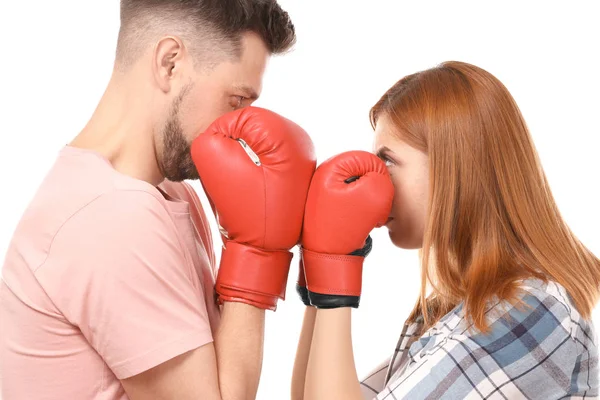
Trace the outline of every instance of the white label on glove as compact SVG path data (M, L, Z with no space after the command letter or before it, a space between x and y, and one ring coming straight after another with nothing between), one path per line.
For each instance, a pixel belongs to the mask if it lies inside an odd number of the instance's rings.
M261 164L259 157L256 154L248 145L242 138L238 139L237 140L248 155L250 158L255 164L255 165L260 166Z

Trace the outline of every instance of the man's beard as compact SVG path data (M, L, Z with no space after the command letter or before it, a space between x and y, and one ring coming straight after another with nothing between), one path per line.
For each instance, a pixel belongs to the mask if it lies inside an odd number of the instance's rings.
M175 182L179 182L185 180L195 180L199 179L198 173L193 162L190 151L191 146L187 141L183 132L179 118L179 105L183 96L179 96L179 98L174 101L171 113L163 129L162 135L163 139L163 145L162 156L159 160L161 171L166 179Z

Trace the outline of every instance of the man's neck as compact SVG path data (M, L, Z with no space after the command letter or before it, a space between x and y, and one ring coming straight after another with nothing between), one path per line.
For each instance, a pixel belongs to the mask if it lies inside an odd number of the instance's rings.
M164 179L160 172L157 163L153 137L153 126L151 116L151 99L143 92L143 88L138 88L132 77L114 73L101 99L92 116L84 128L72 141L70 146L94 150L108 159L115 169L121 173L157 185Z

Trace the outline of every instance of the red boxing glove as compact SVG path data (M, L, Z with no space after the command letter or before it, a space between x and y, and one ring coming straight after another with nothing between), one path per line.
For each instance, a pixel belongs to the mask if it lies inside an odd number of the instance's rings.
M371 153L360 151L352 151L340 154L327 160L318 167L312 179L307 200L302 238L302 260L310 303L319 308L358 307L361 293L363 262L371 247L371 239L369 234L373 229L384 225L389 217L394 193L393 186L384 162Z
M241 302L265 309L276 310L278 298L284 299L286 285L292 254L289 250L299 243L307 194L311 178L317 166L313 143L307 133L295 123L265 109L254 107L247 107L227 114L218 119L194 141L191 148L192 158L199 174L202 185L212 206L223 237L223 249L216 284L219 303L226 301Z

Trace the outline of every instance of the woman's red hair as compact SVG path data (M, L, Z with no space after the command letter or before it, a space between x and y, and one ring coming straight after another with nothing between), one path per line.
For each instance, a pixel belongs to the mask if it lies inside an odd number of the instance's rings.
M422 251L422 284L420 298L411 317L422 315L427 329L459 303L464 302L466 316L482 331L486 331L485 310L493 299L516 302L519 280L532 277L554 280L565 287L581 315L589 319L599 296L600 278L600 261L576 238L562 218L555 202L527 127L518 106L504 85L487 71L463 62L446 62L436 67L404 77L387 91L371 110L371 122L374 127L380 115L386 115L393 124L401 140L428 154L430 171L429 210ZM427 295L429 285L433 292Z

